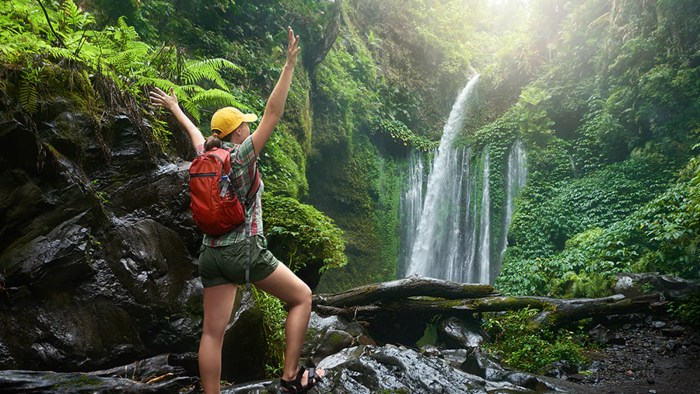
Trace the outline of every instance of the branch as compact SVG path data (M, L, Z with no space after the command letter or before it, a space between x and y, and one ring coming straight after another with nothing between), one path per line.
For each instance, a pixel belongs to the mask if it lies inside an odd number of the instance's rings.
M65 44L61 38L55 31L53 27L46 9L45 8L41 0L37 0L44 14L51 31L54 35L61 45L62 47L66 48Z

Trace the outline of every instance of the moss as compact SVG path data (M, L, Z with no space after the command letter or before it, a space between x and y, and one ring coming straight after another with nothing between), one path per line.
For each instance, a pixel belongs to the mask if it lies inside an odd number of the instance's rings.
M270 249L279 258L287 263L293 271L307 266L314 267L316 271L324 271L330 268L337 268L343 266L347 261L343 252L345 247L342 232L331 219L310 205L302 204L292 198L277 196L266 196L263 203L265 207L263 216L265 223L266 235L270 241Z

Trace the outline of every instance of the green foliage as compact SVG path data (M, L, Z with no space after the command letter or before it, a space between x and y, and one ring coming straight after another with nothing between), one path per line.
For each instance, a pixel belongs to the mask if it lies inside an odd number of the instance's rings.
M108 77L116 86L121 97L129 95L146 102L145 90L154 85L167 90L174 88L184 108L199 121L201 109L227 105L235 105L245 108L234 96L220 73L225 70L238 70L238 66L225 59L210 59L198 60L182 58L177 52L177 48L164 46L156 50L141 40L135 28L127 23L125 17L119 17L114 25L110 25L101 30L95 29L95 20L92 15L79 9L72 0L44 2L48 18L44 14L39 2L27 0L13 0L0 5L0 61L23 65L19 93L20 104L30 114L37 110L39 93L48 94L60 94L59 86L48 86L40 76L46 65L58 65L79 70L84 66L91 72ZM162 138L168 136L158 127L157 140L166 143ZM182 85L174 83L168 79L181 81ZM206 88L207 83L216 88Z
M267 343L265 351L265 360L266 376L270 378L277 378L282 374L284 363L284 353L286 344L285 337L285 320L287 316L283 303L277 298L257 289L256 287L251 287L253 296L257 305L261 310L263 318L262 330Z
M539 312L534 309L526 308L518 311L510 311L503 314L492 314L485 316L482 328L489 337L486 348L500 356L505 363L517 369L529 372L543 372L542 369L555 362L565 360L576 366L582 366L586 361L583 352L582 339L572 331L562 329L557 331L540 328L531 323L531 319Z
M277 195L291 197L297 199L306 195L308 191L308 185L305 174L305 162L301 146L294 137L290 135L285 126L281 125L275 133L273 133L264 150L261 154L259 162L261 172L264 176L265 182L265 190Z
M694 294L687 297L682 301L675 301L670 303L669 310L672 316L681 320L686 323L696 327L700 327L700 294Z
M405 146L410 146L420 151L430 151L435 149L439 146L439 141L430 141L424 137L418 136L411 131L403 122L396 120L391 120L381 119L379 125L380 132L390 135L396 142L404 145Z
M333 268L340 268L348 262L344 254L345 244L342 231L334 225L332 220L311 206L300 203L292 198L275 196L266 196L264 202L264 217L266 236L270 241L270 250L293 270L298 270L308 265L318 266L321 272Z
M546 110L546 101L550 99L551 95L545 90L534 85L530 85L521 92L520 99L516 104L514 108L517 118L517 124L523 136L527 138L531 138L542 146L553 133L552 128L554 123L548 116Z
M577 220L583 225L579 233L566 236L565 248L560 253L551 253L551 257L534 264L532 258L524 258L526 250L531 250L530 256L536 255L537 251L520 245L507 251L508 258L496 286L505 293L522 294L544 294L576 297L606 295L611 287L610 280L615 273L656 271L692 279L700 278L699 254L700 236L700 195L697 187L700 183L699 159L695 157L681 174L680 180L654 199L642 205L642 198L633 205L628 201L619 207L618 216L610 216L609 222L599 226L584 215L588 213L595 213L595 209L588 207ZM616 210L613 201L603 205L608 208L594 215L603 219L607 214L615 215ZM646 190L650 187L663 190L661 184L648 184L636 189L628 189L623 196L634 197L635 190ZM608 189L613 189L624 179L615 179L611 177L605 181ZM641 169L643 162L638 161L630 169ZM619 176L625 173L619 170L610 174ZM600 194L600 192L585 192L585 196ZM540 221L540 230L547 227ZM557 210L549 210L548 216Z

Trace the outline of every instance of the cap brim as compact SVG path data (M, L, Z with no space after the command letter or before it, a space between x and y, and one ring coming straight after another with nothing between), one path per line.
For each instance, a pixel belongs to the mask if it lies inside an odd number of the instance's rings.
M257 120L258 119L257 115L253 114L244 114L242 118L243 121L246 122L253 122Z

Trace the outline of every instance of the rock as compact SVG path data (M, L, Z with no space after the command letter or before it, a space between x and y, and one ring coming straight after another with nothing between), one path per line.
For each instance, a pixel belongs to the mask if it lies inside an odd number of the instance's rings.
M484 354L481 350L477 349L470 353L460 367L464 371L471 374L476 375L489 380L496 380L504 378L504 369L493 359Z
M558 361L544 367L541 371L543 375L560 379L567 379L568 375L577 373L579 371L572 365L567 361Z
M222 369L221 374L223 380L239 382L248 382L264 378L267 343L263 330L263 316L250 291L243 291L239 289L238 293L240 298L236 301L237 309L225 334L222 350Z
M351 347L354 342L353 336L344 331L330 329L325 332L314 352L314 358L323 358L336 353L345 348Z
M186 171L175 165L158 167L166 159L159 148L155 149L146 125L122 115L106 117L97 131L91 115L72 108L70 100L56 98L47 102L43 111L35 117L36 131L16 121L0 120L0 143L3 160L8 166L0 170L2 174L0 212L6 222L0 232L0 267L2 287L0 302L0 369L42 369L66 371L99 369L165 352L197 350L202 286L192 282L197 274L193 256L196 252L197 238L183 229L187 220L177 216L185 212L187 197L183 182Z
M599 324L599 325L588 331L589 336L595 341L600 344L608 344L611 339L613 334L612 334L611 330Z
M87 394L98 393L110 394L127 393L141 394L152 393L194 393L196 378L178 376L166 374L154 377L148 381L144 382L133 380L123 376L105 377L87 373L69 373L16 370L0 371L0 391L7 394L18 393L54 393L58 392L67 393Z
M666 322L656 320L651 322L651 327L658 329L665 328L667 324Z
M359 346L346 349L321 361L317 366L326 370L327 376L320 384L318 391L332 393L368 393L391 392L428 393L443 393L532 392L533 389L517 385L512 381L528 381L531 386L544 390L587 393L592 392L583 387L575 386L571 383L553 384L541 378L522 373L522 378L518 378L515 373L504 372L501 377L506 377L501 380L488 380L453 367L447 362L439 358L425 357L413 349L388 345L380 347Z
M478 323L469 324L462 320L455 317L450 317L440 322L439 327L439 336L445 343L447 347L460 348L475 348L479 346L483 340L483 337L478 333L474 331L479 331Z
M337 316L324 317L312 312L304 344L302 350L302 359L309 359L315 362L334 354L345 348L361 344L366 345L375 345L374 340L369 336L364 328L356 322L347 322L343 319Z
M322 360L317 366L326 370L327 376L321 383L319 391L337 393L370 393L403 390L407 392L478 393L486 393L488 383L483 379L451 367L442 360L424 357L412 349L387 345L382 347L361 346L350 348ZM519 391L513 386L514 393Z
M642 293L639 288L636 287L633 279L629 276L623 276L619 278L614 287L615 294L621 294L629 298L633 298L642 295Z
M467 360L468 354L467 349L445 349L441 351L442 358L454 368L459 368L464 370L462 367ZM469 371L465 370L465 372L472 373Z

